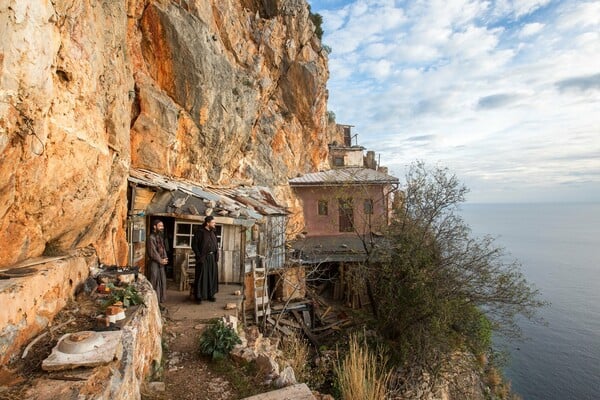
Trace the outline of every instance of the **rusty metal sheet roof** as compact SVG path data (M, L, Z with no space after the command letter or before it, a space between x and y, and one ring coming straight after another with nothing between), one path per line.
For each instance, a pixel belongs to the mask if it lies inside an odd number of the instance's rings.
M264 215L254 208L236 200L233 198L224 194L217 193L213 190L208 190L194 183L177 178L170 178L151 171L131 168L128 180L133 183L146 186L159 188L174 193L167 198L161 197L153 207L161 209L164 208L169 212L175 211L192 214L196 214L205 210L209 207L214 209L211 215L247 219L261 220ZM195 203L193 198L201 200L207 204L204 208ZM187 210L191 207L195 212Z
M162 175L155 173L151 171L144 170L131 168L129 174L128 180L133 183L140 184L150 187L156 187L161 188L167 190L177 190L178 188L177 184L172 180Z
M395 184L399 183L398 178L373 169L358 167L352 168L342 168L306 174L289 180L290 186L308 186L337 185L360 184Z
M214 193L230 197L243 204L254 209L262 215L288 215L289 213L286 207L279 204L272 193L269 188L259 186L249 187L222 188L209 188L205 189Z

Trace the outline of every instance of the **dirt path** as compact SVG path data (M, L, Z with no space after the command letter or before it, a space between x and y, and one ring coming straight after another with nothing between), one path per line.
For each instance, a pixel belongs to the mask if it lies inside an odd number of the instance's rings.
M172 399L191 400L236 400L251 394L239 389L239 382L249 379L245 374L242 367L234 366L230 360L217 365L200 356L198 352L198 342L200 335L210 319L220 317L224 315L237 315L237 310L225 310L225 304L232 303L240 304L242 296L235 296L235 292L242 289L240 285L220 285L216 303L204 302L199 305L191 301L186 293L169 289L166 306L167 310L163 315L163 340L164 346L163 381L165 385L165 391L161 393L154 392L145 394L144 400L168 400ZM235 380L236 384L230 382Z

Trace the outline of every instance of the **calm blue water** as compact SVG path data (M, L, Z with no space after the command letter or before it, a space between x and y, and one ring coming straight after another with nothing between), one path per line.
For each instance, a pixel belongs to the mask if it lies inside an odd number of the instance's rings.
M461 213L477 237L489 234L497 238L496 243L505 248L522 263L522 271L528 280L541 290L543 297L553 304L540 313L549 325L543 326L524 321L520 324L528 341L509 343L510 362L505 371L506 377L512 381L513 390L521 395L524 400L600 400L600 203L574 204L543 204L465 204Z

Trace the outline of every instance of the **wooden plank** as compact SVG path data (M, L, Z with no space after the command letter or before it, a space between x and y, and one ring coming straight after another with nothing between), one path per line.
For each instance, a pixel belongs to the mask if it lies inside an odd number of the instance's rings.
M290 310L295 309L297 310L307 308L307 303L308 305L311 301L309 300L303 300L305 301L300 301L292 303L289 303L286 307L285 305L285 310ZM284 305L282 303L281 305L277 305L272 308L275 310L282 310L284 309Z
M259 310L256 312L256 316L259 317L261 317L265 315L270 315L270 309L268 308L264 310Z
M303 310L302 313L303 320L307 327L312 328L312 323L310 313L308 310Z
M133 208L135 210L145 210L152 200L156 192L145 188L139 187L135 187L134 205Z
M347 320L338 320L334 322L322 327L315 328L311 331L316 332L323 331L325 330L332 329L338 325L343 325L343 323Z
M320 344L318 340L315 335L311 332L305 324L303 318L301 317L299 312L295 310L292 310L292 313L298 322L300 323L304 333L318 351Z
M285 325L293 327L293 328L302 329L301 325L294 322L286 319L284 318L280 318L279 321L279 323Z
M65 255L63 256L41 257L31 258L18 263L11 266L4 267L0 269L0 271L4 271L16 269L24 268L32 266L51 262L67 258L70 255Z
M285 335L289 336L293 335L293 332L287 328L278 324L276 326L276 321L272 318L268 317L267 320L270 323L278 330L285 334Z
M269 301L269 297L267 296L258 296L260 297L255 297L256 304L259 306L264 305L262 304L267 304L268 306Z

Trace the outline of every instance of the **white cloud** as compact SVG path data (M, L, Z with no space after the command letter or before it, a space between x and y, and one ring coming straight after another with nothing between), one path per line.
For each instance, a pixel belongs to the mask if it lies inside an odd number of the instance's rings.
M470 25L463 31L454 32L450 39L450 42L447 47L449 55L453 57L458 57L462 59L469 59L473 60L480 56L488 54L496 49L499 39L498 37L502 30L499 28L489 30L485 28L477 27Z
M513 8L515 16L518 18L522 16L527 15L544 6L550 3L550 0L513 0Z
M504 17L510 17L516 19L529 15L552 2L549 0L498 0L493 3L492 15L503 18Z
M589 2L578 3L572 4L568 2L563 5L559 11L560 13L560 18L557 25L558 29L563 30L589 28L598 27L600 24L600 2L596 1Z
M373 62L365 62L360 65L359 70L362 71L368 72L368 74L374 77L378 80L382 80L390 75L392 66L392 63L386 60L380 60Z
M519 35L522 39L527 37L532 36L538 33L543 29L545 25L544 24L535 22L536 23L531 23L524 25L520 32L519 31Z
M550 194L571 199L579 192L600 198L600 71L597 56L600 52L600 2L567 1L552 3L546 0L500 1L439 0L402 2L402 8L391 1L362 1L349 4L338 10L323 12L326 24L324 42L334 49L330 56L329 108L336 113L338 122L354 125L361 144L381 153L381 161L400 177L403 166L418 158L431 163L441 162L451 168L468 183L473 183L472 200L542 200L538 196ZM327 30L330 16L336 29Z

